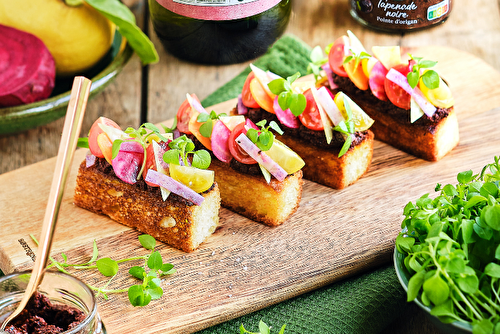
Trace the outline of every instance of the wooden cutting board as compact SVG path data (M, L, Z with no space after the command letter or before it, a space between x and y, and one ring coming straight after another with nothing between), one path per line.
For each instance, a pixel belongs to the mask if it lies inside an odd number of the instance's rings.
M421 47L410 51L415 55L439 61L439 68L454 93L460 128L460 145L438 163L424 161L376 141L372 164L367 174L354 185L339 191L305 181L300 209L283 226L272 228L251 221L225 209L221 209L221 227L194 253L184 253L161 244L158 248L165 260L174 264L179 272L163 281L165 296L143 308L133 308L128 302L126 294L114 295L107 301L99 298L99 311L109 333L130 333L141 327L141 333L190 333L279 302L390 261L396 237L400 229L403 208L408 201L413 201L425 193L433 193L436 183L455 183L457 172L472 169L477 172L500 153L500 74L480 59L457 50L440 47ZM0 268L6 273L31 268L32 263L18 240L23 239L35 251L36 247L28 234L39 235L55 162L55 158L0 175ZM84 157L85 151L80 149L76 154L61 208L52 254L60 259L59 254L64 251L72 262L85 262L92 254L92 240L96 240L102 257L122 258L146 254L137 241L138 233L103 216L95 215L72 204L77 167ZM74 275L91 284L98 285L106 281L99 273L73 271ZM110 287L122 287L137 283L123 270ZM233 101L214 106L215 111L227 111L235 105Z

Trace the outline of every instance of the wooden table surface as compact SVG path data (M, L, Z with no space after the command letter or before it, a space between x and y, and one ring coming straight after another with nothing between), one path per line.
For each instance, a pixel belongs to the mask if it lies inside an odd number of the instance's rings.
M368 49L375 45L390 45L411 46L440 45L452 47L477 56L500 71L500 58L497 54L500 37L499 1L487 0L454 0L451 16L444 24L423 31L406 34L389 34L372 31L359 25L349 14L350 0L293 0L293 13L287 32L296 35L311 46L320 45L324 47L349 29L355 33ZM221 66L203 66L185 62L175 58L164 51L155 35L150 33L160 55L160 62L145 69L141 67L138 57L134 55L117 79L98 96L89 102L82 130L82 136L86 134L94 120L100 116L107 116L123 126L139 126L142 121L159 122L173 117L187 92L196 93L201 100L220 86L228 81L246 67L249 63ZM14 135L0 136L0 174L52 157L56 156L63 124L62 119L41 127ZM403 319L398 319L383 333L438 333L426 319L416 306L412 306ZM128 0L124 1L136 14L139 24L144 26L144 16L148 4L142 0ZM9 190L0 186L0 192Z

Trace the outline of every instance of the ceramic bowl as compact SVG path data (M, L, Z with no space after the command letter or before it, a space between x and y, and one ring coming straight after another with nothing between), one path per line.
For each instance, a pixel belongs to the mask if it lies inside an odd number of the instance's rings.
M419 297L414 301L425 313L429 318L434 325L443 333L448 334L459 334L472 333L472 325L461 322L456 321L452 323L448 324L443 323L435 316L430 314L430 308L424 305ZM394 264L396 273L399 280L406 292L408 289L408 283L411 276L404 264L405 254L401 253L397 248L395 248L394 255Z
M60 118L65 115L70 96L70 92L74 77L62 78L57 77L56 80L56 85L50 97L44 100L29 104L12 107L0 108L0 134L6 134L19 132L43 125ZM92 84L90 94L90 99L100 92L110 83L115 79L132 56L133 51L125 39L116 31L113 43L108 52L94 67L82 74L84 76L92 80Z

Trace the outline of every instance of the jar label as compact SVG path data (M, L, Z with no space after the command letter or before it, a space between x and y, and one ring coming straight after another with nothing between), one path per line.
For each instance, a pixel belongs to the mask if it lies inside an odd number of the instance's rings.
M423 28L435 24L444 20L448 15L451 9L452 0L428 0L424 1L414 0L351 0L353 10L359 19L371 27L387 30L405 30L417 28Z
M256 15L265 11L277 5L282 0L156 0L158 4L179 15L202 20L211 20L215 21L239 19Z

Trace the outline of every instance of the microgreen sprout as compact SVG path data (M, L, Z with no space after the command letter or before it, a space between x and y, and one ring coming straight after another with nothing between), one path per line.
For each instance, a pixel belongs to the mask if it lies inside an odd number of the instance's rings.
M171 127L167 127L166 125L161 124L162 128L163 128L165 133L174 133L177 127L177 117L174 117L174 119L173 123Z
M354 58L355 62L354 69L356 69L360 64L362 59L367 59L371 58L371 55L364 51L357 53L355 51L351 50L352 55L347 56L344 60L343 63L344 64L351 62Z
M270 129L272 129L281 135L284 133L279 126L275 121L271 121L266 128L267 120L263 120L255 124L262 129L258 130L251 128L247 130L247 136L260 150L265 151L269 150L272 146L274 141L274 136Z
M210 165L211 161L211 157L209 152L205 150L199 150L195 151L195 146L191 139L184 135L175 139L169 143L170 149L163 154L163 159L166 163L180 165L180 160L186 166L190 166L202 169L207 169ZM192 160L190 164L188 155L192 155Z
M272 81L268 84L268 86L272 93L278 95L278 103L281 109L284 110L290 109L293 115L297 116L301 114L305 109L307 103L306 99L304 95L300 93L295 93L292 88L292 85L295 80L300 77L300 73L298 72L293 75L286 78L288 79L279 78Z
M345 138L344 143L339 153L338 157L342 156L347 152L350 147L352 143L352 136L355 132L355 124L353 120L353 115L352 110L349 103L344 96L344 106L346 111L347 119L340 122L332 129L339 132L343 134Z
M266 323L261 320L260 319L259 326L259 332L254 333L254 332L247 331L244 327L242 323L240 326L240 334L271 334L271 327L269 327ZM278 334L283 334L285 331L286 324L284 324L281 328Z
M89 148L88 137L84 137L82 138L78 138L77 143L77 147L82 148L87 148L87 149Z
M458 185L437 185L435 189L441 193L434 199L430 198L428 193L422 196L414 203L410 202L404 208L403 230L396 239L396 248L405 255L404 264L406 268L413 276L409 279L407 300L411 301L419 297L423 304L431 307L431 314L437 316L444 322L458 321L472 323L472 333L497 333L500 325L500 157L495 157L494 163L486 165L479 174L475 174L470 170L457 174Z
M408 82L412 88L416 87L421 78L426 87L430 89L434 89L439 87L440 78L436 71L432 70L428 70L420 76L421 69L426 69L434 67L437 63L437 61L423 60L423 57L413 57L410 53L409 55L411 59L414 63L411 71L407 74L407 78Z
M311 61L308 65L307 69L308 73L313 73L315 77L315 80L318 81L318 80L321 75L321 67L328 62L328 58L324 55L322 50L320 46L317 46L312 49L310 56Z
M156 138L167 143L169 139L160 133L160 131L154 124L150 123L144 123L137 129L131 128L133 127L129 127L124 131L132 138L126 141L133 141L140 143L144 150L144 156L142 165L137 177L139 181L141 177L146 165L147 157L147 147L149 144L151 139ZM112 151L112 158L114 159L118 154L121 144L126 140L119 139L113 140Z
M51 264L47 268L55 267L68 275L69 273L66 269L70 268L85 270L92 269L96 269L103 275L111 278L101 287L97 287L87 284L89 288L97 292L96 296L102 295L104 299L108 299L110 293L121 293L128 292L128 296L130 303L134 306L145 306L152 300L161 298L163 294L163 290L160 285L160 277L167 275L173 274L177 271L171 263L164 263L160 253L154 250L156 245L156 240L150 235L145 234L138 237L140 243L146 250L151 250L150 254L122 259L118 260L114 260L108 257L98 259L99 253L96 241L93 242L93 253L91 259L87 262L79 264L70 264L66 254L62 253L63 262L56 261L53 257L49 257ZM108 287L119 271L119 264L121 263L139 260L144 260L144 266L134 266L129 269L129 274L138 279L142 280L142 284L133 285L128 288L120 289L109 289ZM37 239L33 235L29 235L37 245L39 245Z
M210 138L212 133L213 125L213 121L219 119L220 116L226 116L228 115L224 113L220 114L216 114L213 110L209 113L211 114L205 113L200 113L197 117L197 122L204 123L200 126L199 130L201 135L207 138Z

